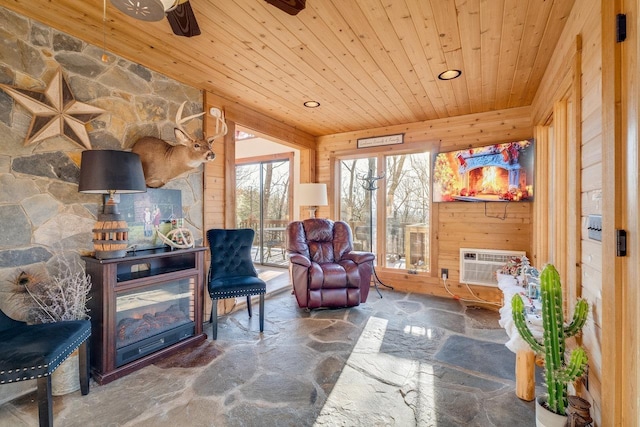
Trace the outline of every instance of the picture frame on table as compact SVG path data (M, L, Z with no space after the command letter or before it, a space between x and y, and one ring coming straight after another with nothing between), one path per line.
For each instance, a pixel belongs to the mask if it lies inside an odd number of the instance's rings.
M164 242L157 236L157 230L164 234L168 233L174 226L182 226L183 219L182 200L181 190L148 188L145 193L117 194L113 195L117 198L119 212L127 222L129 229L129 244L135 246L137 250L161 248L165 246ZM105 203L109 195L105 195Z

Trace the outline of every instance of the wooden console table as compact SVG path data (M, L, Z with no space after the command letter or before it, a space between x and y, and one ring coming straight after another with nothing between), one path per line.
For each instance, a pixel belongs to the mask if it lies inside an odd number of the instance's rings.
M175 250L167 248L137 251L122 258L99 260L93 257L82 257L86 263L86 271L92 279L92 288L88 304L92 326L91 349L91 367L93 378L100 384L105 384L154 362L187 346L204 341L206 337L202 330L204 266L204 247Z

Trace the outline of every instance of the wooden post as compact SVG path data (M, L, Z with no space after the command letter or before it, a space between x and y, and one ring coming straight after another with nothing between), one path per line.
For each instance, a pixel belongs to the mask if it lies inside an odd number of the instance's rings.
M516 393L517 397L528 402L534 400L535 396L535 355L533 351L529 350L521 350L516 353L516 366L515 370L516 382Z

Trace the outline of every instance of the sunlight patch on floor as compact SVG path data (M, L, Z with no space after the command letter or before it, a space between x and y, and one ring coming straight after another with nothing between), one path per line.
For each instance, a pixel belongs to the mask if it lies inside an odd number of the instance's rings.
M264 280L265 282L276 278L288 272L288 270L283 270L279 271L273 270L264 270L260 271L260 269L258 275L260 279Z
M427 425L421 423L436 417L433 409L433 372L431 366L421 362L379 352L384 341L388 321L383 318L370 317L315 424L316 427L341 425L358 426L394 426L435 425L434 421L429 421ZM404 333L413 334L422 334L426 331L408 326Z

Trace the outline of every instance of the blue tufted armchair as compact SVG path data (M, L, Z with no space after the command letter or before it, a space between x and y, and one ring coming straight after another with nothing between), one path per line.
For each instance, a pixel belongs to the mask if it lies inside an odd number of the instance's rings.
M211 262L208 281L208 290L213 302L210 322L213 324L212 339L217 340L217 305L218 299L233 298L247 296L248 317L252 317L251 304L251 296L260 295L260 320L260 332L264 331L264 297L266 290L266 283L258 277L251 258L251 249L255 233L254 229L212 229L207 231L207 238L209 243L211 255Z
M87 341L91 333L91 324L89 320L64 321L52 323L30 325L12 319L0 311L0 384L36 379L39 417L39 426L53 426L53 415L51 385L51 375L66 358L79 348L79 363L81 394L85 395L89 393L89 354Z

